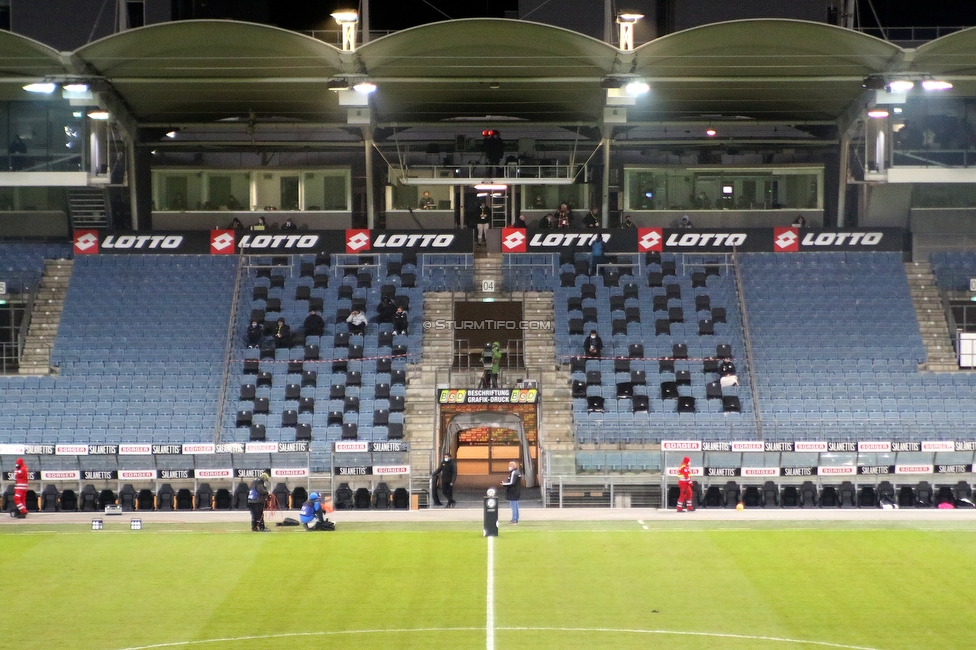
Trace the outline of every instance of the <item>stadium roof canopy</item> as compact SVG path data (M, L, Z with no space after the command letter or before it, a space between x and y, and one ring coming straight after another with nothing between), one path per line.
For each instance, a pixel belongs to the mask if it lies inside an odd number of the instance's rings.
M15 98L26 79L60 79L76 76L90 80L96 90L111 90L137 121L144 124L201 124L255 115L257 119L345 125L347 110L329 88L330 80L370 78L379 88L370 100L374 125L425 124L507 120L568 125L598 125L603 117L607 80L638 76L650 82L652 90L628 109L628 124L743 119L796 123L836 121L862 98L862 80L871 75L915 74L949 77L959 91L976 90L976 29L963 30L910 51L858 32L819 23L785 20L749 20L713 24L664 36L627 52L576 32L532 22L497 19L470 19L429 24L397 32L363 45L351 54L301 34L267 26L229 21L179 21L135 29L90 43L73 53L60 53L15 34L0 31L0 87L5 98Z

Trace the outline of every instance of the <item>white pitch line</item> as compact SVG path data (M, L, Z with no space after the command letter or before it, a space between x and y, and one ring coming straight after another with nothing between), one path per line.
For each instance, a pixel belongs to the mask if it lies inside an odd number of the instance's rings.
M683 636L751 640L818 646L848 650L877 650L877 648L828 642L757 635L667 630L611 628L534 627L499 627L503 631L612 633ZM482 629L474 627L426 627L421 628L366 629L285 633L180 641L129 647L121 650L152 650L160 648L167 648L285 638L327 636L451 632L470 632ZM492 626L492 643L494 631Z
M487 537L487 571L486 616L486 650L495 650L494 591L494 536Z

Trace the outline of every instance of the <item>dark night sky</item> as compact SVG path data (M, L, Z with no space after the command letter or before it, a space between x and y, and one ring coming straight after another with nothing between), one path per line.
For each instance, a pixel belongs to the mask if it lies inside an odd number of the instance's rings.
M519 0L370 0L371 30L393 30L453 18L484 17L503 17L506 11L517 11ZM873 7L884 26L945 26L976 25L976 0L873 0ZM348 6L343 0L230 0L238 9L247 4L264 5L271 23L287 29L300 30L324 29L330 21L330 15L338 3ZM876 22L868 0L859 0L861 25L874 28ZM212 7L228 0L208 0ZM615 0L615 7L625 7L625 0ZM351 0L353 6L359 5L357 0ZM679 2L689 2L694 0L675 0Z

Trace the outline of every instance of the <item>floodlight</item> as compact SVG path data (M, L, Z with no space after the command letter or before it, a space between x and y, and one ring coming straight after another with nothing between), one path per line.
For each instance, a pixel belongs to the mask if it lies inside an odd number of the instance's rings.
M364 94L368 94L374 92L377 88L377 86L371 82L365 80L358 83L353 86L353 90L360 93Z
M867 113L868 117L872 118L877 119L885 118L889 116L888 110L881 108L870 109Z
M646 94L650 89L649 84L641 80L635 80L628 83L625 87L626 93L631 96L636 96Z
M921 84L924 90L929 91L939 91L951 89L953 87L952 83L943 80L929 79L924 79Z
M56 88L56 84L52 82L39 82L37 83L33 83L23 86L23 89L29 92L44 94L50 94L54 92Z
M107 111L94 111L89 113L88 112L88 117L94 120L108 120L110 115Z

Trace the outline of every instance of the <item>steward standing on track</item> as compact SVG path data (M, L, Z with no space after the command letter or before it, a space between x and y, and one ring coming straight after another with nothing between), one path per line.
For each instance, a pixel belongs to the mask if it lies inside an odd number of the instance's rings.
M679 482L678 480L679 490L679 494L677 504L677 512L694 512L694 508L690 465L690 457L684 457L678 470Z
M445 452L442 463L433 474L431 479L436 480L439 475L441 483L441 489L447 501L445 507L449 508L455 507L456 503L453 497L453 487L457 477L457 463L452 458L449 452ZM435 488L435 504L440 505L436 498L436 485Z
M266 483L271 477L265 472L253 481L248 496L248 505L251 515L251 526L252 532L268 532L264 520L264 510L269 492Z
M15 480L14 502L17 512L11 511L11 516L22 519L27 517L26 497L28 486L28 471L22 458L17 458L15 465L14 482Z

